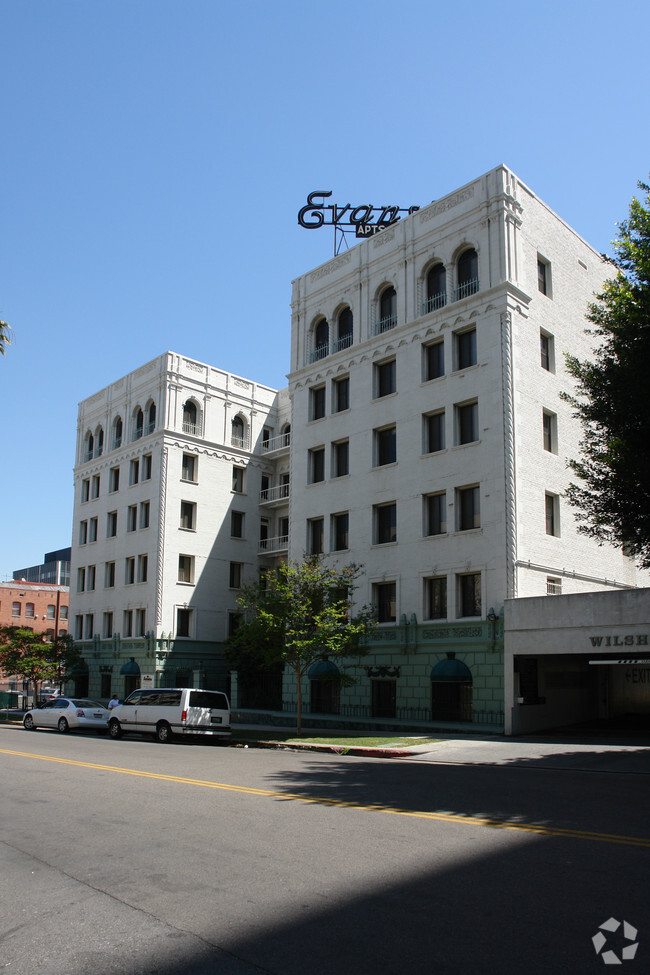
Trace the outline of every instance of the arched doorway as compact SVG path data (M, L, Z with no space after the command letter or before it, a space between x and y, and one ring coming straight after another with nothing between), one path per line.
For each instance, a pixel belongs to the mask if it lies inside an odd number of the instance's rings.
M133 656L128 663L124 664L120 670L120 675L124 677L124 699L133 691L140 687L140 681L141 671Z
M431 707L433 720L466 721L472 721L472 675L468 667L460 661L456 660L454 653L449 653L446 659L441 661L434 666L431 672Z
M75 686L74 693L75 697L84 698L88 697L89 691L89 669L87 663L82 659L74 666L69 675L69 679L73 680Z
M308 675L310 682L310 713L340 714L340 673L336 665L328 660L319 660L308 669Z

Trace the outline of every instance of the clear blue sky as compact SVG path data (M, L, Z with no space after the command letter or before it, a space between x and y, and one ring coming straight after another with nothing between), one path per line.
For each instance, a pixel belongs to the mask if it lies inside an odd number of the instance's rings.
M332 233L299 229L296 214L311 189L333 189L335 202L424 205L504 162L597 249L606 251L640 179L649 172L647 4L636 0L548 0L544 3L416 0L238 0L2 0L0 7L1 230L0 245L0 317L12 324L16 340L0 364L2 532L0 538L0 580L17 568L42 561L43 552L70 544L77 403L168 348L273 386L283 387L289 359L290 281L332 255Z

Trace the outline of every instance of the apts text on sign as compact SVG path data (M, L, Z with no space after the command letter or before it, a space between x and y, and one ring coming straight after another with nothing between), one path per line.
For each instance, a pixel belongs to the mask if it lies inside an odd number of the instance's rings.
M298 214L298 224L307 229L313 229L326 225L331 225L342 230L344 226L354 227L357 237L366 237L385 229L401 219L400 214L410 214L419 210L419 205L408 208L400 208L396 206L384 206L376 207L371 204L365 204L354 207L349 203L342 206L334 204L325 204L325 200L332 196L332 191L314 191L308 194L306 205L301 208Z

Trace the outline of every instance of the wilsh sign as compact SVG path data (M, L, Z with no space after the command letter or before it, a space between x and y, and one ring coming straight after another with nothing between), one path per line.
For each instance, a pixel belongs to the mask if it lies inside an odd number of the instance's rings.
M371 204L365 204L354 207L349 203L342 206L335 204L326 204L325 200L332 196L332 191L313 191L307 195L307 203L298 212L298 224L307 229L315 229L326 225L333 226L344 234L346 227L353 228L356 236L361 238L370 236L387 228L401 219L401 214L410 214L419 210L419 205L408 208L402 208L395 206L375 206Z

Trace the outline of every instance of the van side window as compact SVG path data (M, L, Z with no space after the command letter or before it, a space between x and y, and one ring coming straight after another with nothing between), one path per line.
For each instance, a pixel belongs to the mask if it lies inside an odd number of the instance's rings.
M156 703L160 706L180 706L181 702L181 690L163 690L158 693Z

